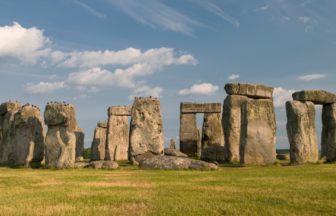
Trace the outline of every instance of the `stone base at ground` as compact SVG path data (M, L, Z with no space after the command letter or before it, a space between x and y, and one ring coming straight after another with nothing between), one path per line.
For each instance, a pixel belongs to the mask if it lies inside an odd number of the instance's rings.
M102 168L111 169L118 169L118 167L119 167L117 163L113 161L93 161L95 162L91 162L88 166L90 168L98 169Z
M187 158L168 156L156 156L158 157L149 158L141 160L139 164L139 167L143 169L154 169L169 170L190 169L216 169L218 168L215 164Z
M164 155L167 156L171 156L184 157L188 157L187 155L183 153L178 150L174 149L166 148L164 150Z
M289 160L290 159L290 155L286 154L277 154L276 157L277 159L282 160Z
M202 150L201 160L208 161L223 161L225 160L224 153L224 147L222 146L211 146Z

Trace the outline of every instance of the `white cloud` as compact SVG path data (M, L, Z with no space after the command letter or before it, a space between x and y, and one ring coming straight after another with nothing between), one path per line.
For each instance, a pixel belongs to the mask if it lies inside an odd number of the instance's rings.
M276 140L281 141L288 141L288 137L286 136L276 136Z
M261 10L266 10L269 6L267 4L266 6L256 9L256 11Z
M193 94L208 95L212 94L217 91L218 91L219 87L217 86L213 86L212 84L208 83L204 83L202 84L197 84L193 85L190 89L184 89L179 91L178 94L181 95L188 95Z
M310 19L311 18L305 17L299 17L298 19L304 23L308 22Z
M163 97L160 95L163 91L163 89L159 87L151 88L148 86L142 86L142 87L135 89L133 93L135 94L129 96L128 99L130 100L134 100L134 97L146 97L151 96L155 98L159 98Z
M73 98L73 100L75 100L84 99L90 97L88 95L84 94L81 95Z
M49 79L53 79L57 77L54 73L53 75L49 76Z
M312 75L299 76L298 78L301 80L308 81L318 79L324 78L326 75L324 74L310 74Z
M43 35L43 30L40 30L35 27L28 29L22 27L16 22L14 22L13 26L8 26L0 27L0 57L9 57L18 59L24 64L29 64L33 65L42 57L47 56L50 52L50 48L43 49L44 46L50 42L48 38Z
M47 83L49 82L43 83L45 82L40 82L39 84L35 85L31 83L28 83L26 87L25 92L28 94L41 94L50 93L63 88L67 87L67 85L63 82Z
M283 121L280 121L276 120L276 124L279 125L286 125L287 122Z
M238 78L241 76L237 75L234 74L229 76L228 77L229 80L233 80Z
M286 100L287 101L292 101L292 94L298 90L287 90L280 87L277 88L274 88L273 96L274 100L274 106L277 107L285 107Z
M281 20L281 22L288 21L291 19L288 17L282 17Z
M93 9L87 5L83 3L79 2L75 0L72 1L74 2L86 9L90 13L95 16L101 18L106 18L106 17L105 15L98 12Z

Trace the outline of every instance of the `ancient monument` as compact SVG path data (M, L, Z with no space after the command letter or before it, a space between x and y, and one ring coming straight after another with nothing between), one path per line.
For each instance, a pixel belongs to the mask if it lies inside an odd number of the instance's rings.
M76 139L76 153L75 158L76 162L83 161L84 153L84 132L81 128L77 126L74 133L75 133Z
M76 138L75 133L77 123L76 118L74 106L70 104L53 102L47 104L44 114L44 120L46 125L48 125L48 129L45 141L45 165L52 165L57 167L68 166L75 162Z
M175 141L173 137L171 140L170 150L171 149L176 149L175 145Z
M204 118L203 128L205 128L204 133L204 145L211 146L221 146L223 139L223 134L222 129L218 121L220 119L221 107L221 103L181 103L180 108L180 151L186 154L190 157L201 157L201 143L200 132L197 128L196 117L196 113L205 113Z
M314 104L323 104L322 117L322 123L323 125L321 139L322 139L321 146L322 157L326 156L328 161L332 161L336 160L336 152L335 121L336 117L335 108L336 97L334 94L321 90L307 90L293 93L292 96L294 101L286 101L287 127L287 133L290 145L290 159L292 164L302 164L310 162L316 163L318 159L318 150L315 126L315 109Z
M132 109L132 115L130 129L130 159L133 164L136 163L145 158L149 158L160 155L164 155L164 147L163 130L161 112L160 101L151 97L147 98L139 97L141 98L136 97L133 104Z
M107 127L107 122L98 122L97 127L96 126L94 133L94 137L91 146L91 161L100 160L104 160L105 156L106 148Z
M120 106L113 107L108 107L108 113L109 119L108 117L107 134L106 149L105 156L105 160L115 161L120 160L125 160L129 159L129 137L128 120L127 116L131 116L132 107Z
M224 88L228 95L224 101L223 110L222 122L225 140L224 151L226 161L239 161L243 163L254 164L267 164L274 163L276 159L275 139L276 127L275 113L274 109L272 96L273 92L273 87L243 83L227 83ZM249 98L253 98L253 100L249 100Z

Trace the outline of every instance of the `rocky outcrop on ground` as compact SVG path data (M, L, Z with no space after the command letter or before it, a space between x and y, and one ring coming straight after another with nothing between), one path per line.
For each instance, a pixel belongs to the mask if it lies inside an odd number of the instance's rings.
M167 156L172 156L181 157L185 157L189 158L188 157L187 155L183 153L178 150L174 149L166 148L164 150L164 155Z

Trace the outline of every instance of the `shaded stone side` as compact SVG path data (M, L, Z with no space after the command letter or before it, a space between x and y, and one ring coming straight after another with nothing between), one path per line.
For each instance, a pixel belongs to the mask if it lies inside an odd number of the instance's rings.
M202 149L202 143L201 134L200 127L197 127L197 152L196 157L201 157Z
M0 115L4 115L9 112L12 111L17 111L21 109L22 107L21 103L17 102L5 102L7 103L2 103L0 107Z
M91 161L100 160L104 160L106 155L106 142L107 132L107 128L103 127L96 127L95 129L94 136L93 140L91 144Z
M180 113L220 113L222 108L221 105L221 103L183 103L183 101L180 105Z
M273 92L274 88L269 86L265 86L260 84L256 85L247 83L227 83L224 88L227 94L230 95L241 95L246 96L250 98L260 99L261 98L268 99L272 99Z
M336 161L336 105L334 104L325 104L324 106L323 104L322 115L322 125L323 125L322 129L321 138L322 138L321 143L321 158L326 157L328 161Z
M225 160L224 153L224 147L222 146L211 146L202 150L202 152L201 159L205 161L223 161Z
M223 146L223 139L224 141L223 133L222 122L221 124L222 118L220 113L205 113L204 115L202 131L202 149L206 148L210 146Z
M77 126L75 132L74 131L76 138L76 156L75 154L76 161L77 161L79 157L84 157L84 136L85 136L84 132L81 128Z
M132 108L132 116L130 128L130 156L131 161L135 161L139 162L142 159L164 154L164 144L163 131L161 111L160 102L158 99L146 98L135 98Z
M176 149L174 137L173 139L172 137L171 142L170 149Z
M294 101L286 101L287 129L287 133L290 145L290 157L291 163L296 164L302 164L310 162L316 163L318 159L318 148L316 136L315 123L315 110L314 103L307 101L308 102Z
M128 120L127 116L118 116L110 115L108 121L107 134L106 151L106 155L105 160L115 161L120 160L128 160L129 158L129 139Z
M180 114L180 151L190 157L197 157L198 150L197 145L198 147L198 143L197 140L200 140L200 134L199 136L197 130L196 114Z
M302 91L296 92L292 94L293 100L298 101L310 101L314 103L315 104L327 104L336 103L336 95L332 93L322 90L306 90Z
M239 150L240 141L241 127L241 106L244 101L249 100L248 97L239 95L228 95L225 99L223 104L222 124L224 135L225 142L224 147L224 154L225 160L229 161L236 162L240 161Z
M275 146L276 136L276 121L274 108L272 100L266 99L259 99L255 100L248 100L243 102L241 110L242 116L241 125L240 148L240 162L248 164L273 164L276 160L276 150Z
M109 107L108 110L108 116L112 115L117 116L131 116L131 112L132 108L130 105L129 107L123 106L112 106L114 107Z

